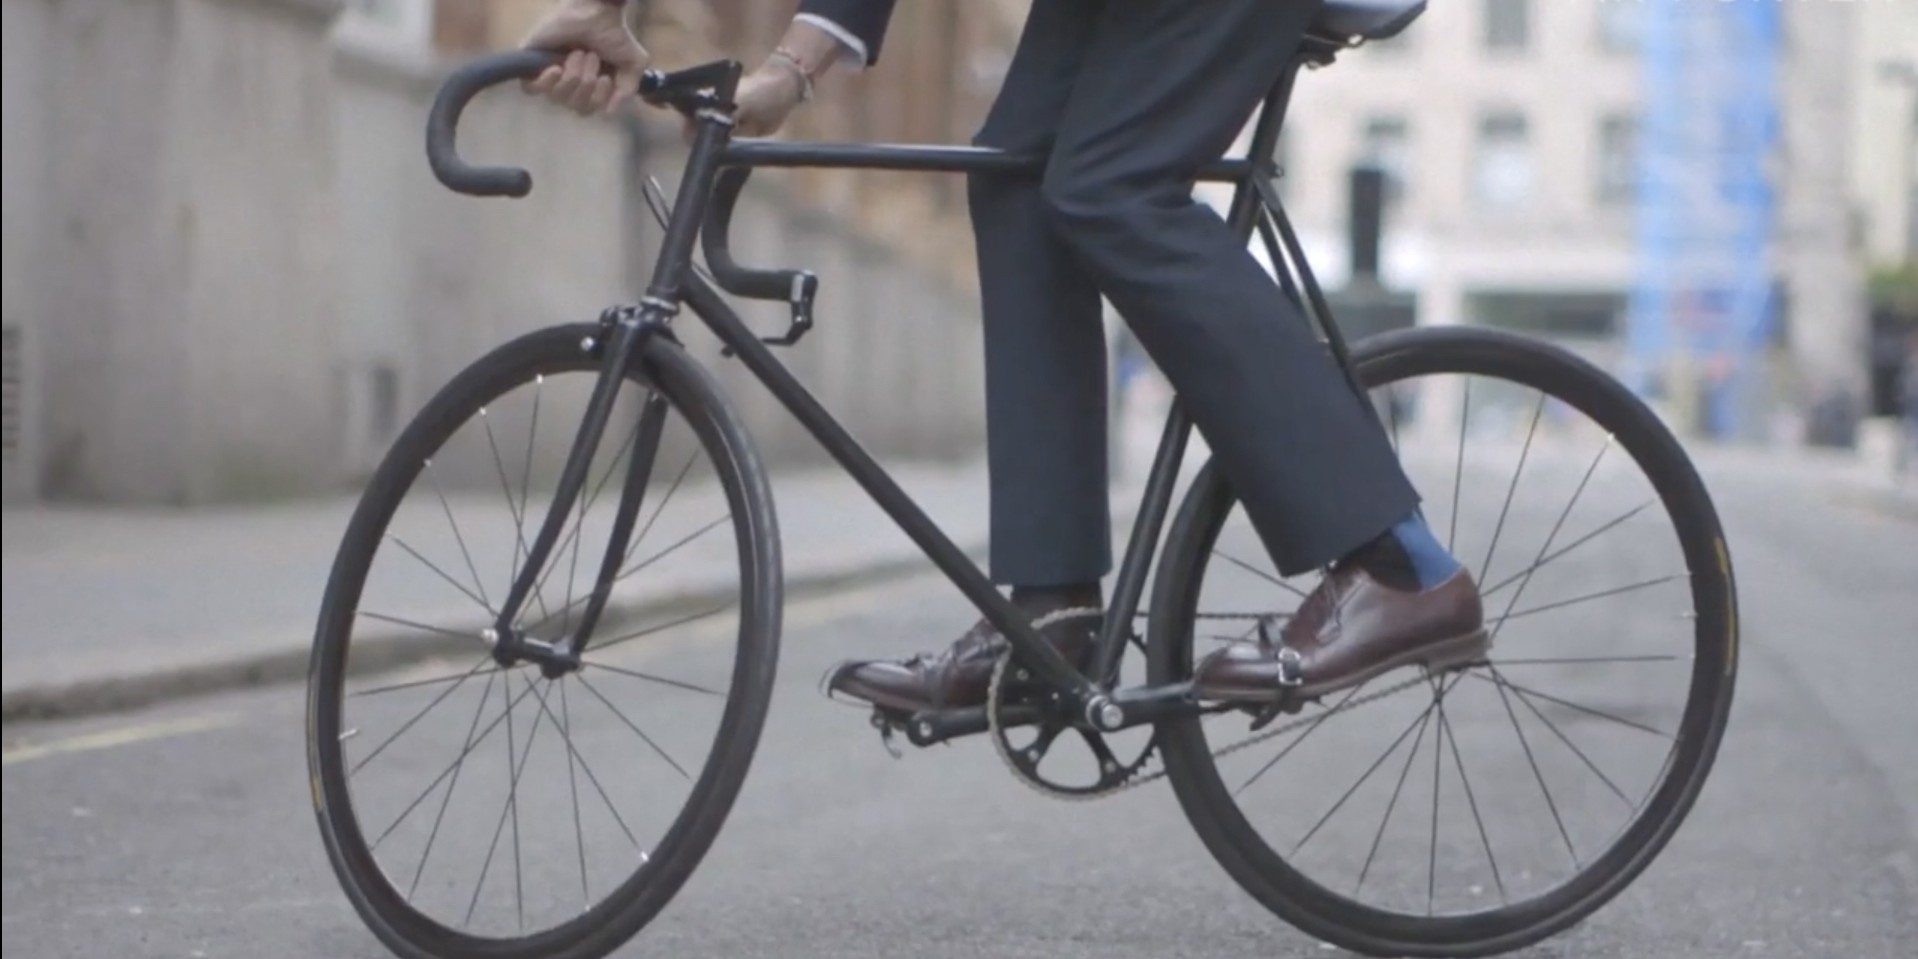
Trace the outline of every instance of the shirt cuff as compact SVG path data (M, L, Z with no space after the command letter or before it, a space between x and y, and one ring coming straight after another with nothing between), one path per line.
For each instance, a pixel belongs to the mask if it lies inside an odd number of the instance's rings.
M856 36L838 23L817 14L803 13L794 17L794 22L805 22L829 34L856 56L858 64L857 69L863 70L870 62L866 44Z

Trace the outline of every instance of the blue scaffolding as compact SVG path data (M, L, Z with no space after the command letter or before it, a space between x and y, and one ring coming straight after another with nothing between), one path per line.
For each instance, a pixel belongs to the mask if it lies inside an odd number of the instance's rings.
M1681 0L1600 0L1641 4L1643 92L1637 197L1636 277L1626 313L1626 375L1642 394L1658 394L1678 387L1669 374L1681 356L1700 374L1701 428L1712 437L1750 436L1760 427L1756 401L1764 384L1764 355L1776 321L1771 262L1775 225L1774 192L1766 172L1778 136L1777 77L1780 14L1777 0L1739 0L1704 3Z

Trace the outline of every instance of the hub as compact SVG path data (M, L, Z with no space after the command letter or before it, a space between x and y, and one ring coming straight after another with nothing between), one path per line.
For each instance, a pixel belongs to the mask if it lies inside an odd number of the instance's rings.
M570 642L552 643L525 636L513 630L504 631L488 630L485 635L492 644L493 658L502 667L510 667L522 662L537 663L546 679L554 679L579 669L581 664L580 656Z

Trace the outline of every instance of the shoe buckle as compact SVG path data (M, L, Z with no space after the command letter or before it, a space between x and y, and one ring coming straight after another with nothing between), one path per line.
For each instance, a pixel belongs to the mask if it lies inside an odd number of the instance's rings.
M1303 685L1303 660L1298 651L1288 646L1280 646L1276 653L1278 682L1281 687L1297 687Z

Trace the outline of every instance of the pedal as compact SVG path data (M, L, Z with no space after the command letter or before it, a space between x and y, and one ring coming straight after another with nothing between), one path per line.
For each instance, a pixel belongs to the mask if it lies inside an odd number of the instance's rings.
M893 743L894 729L904 724L893 718L880 708L875 708L871 715L870 722L879 732L883 748L895 759L903 759L903 752Z
M1261 707L1254 717L1249 731L1258 732L1282 716L1295 715L1302 711L1308 700L1295 694L1289 689L1283 689L1274 701Z

